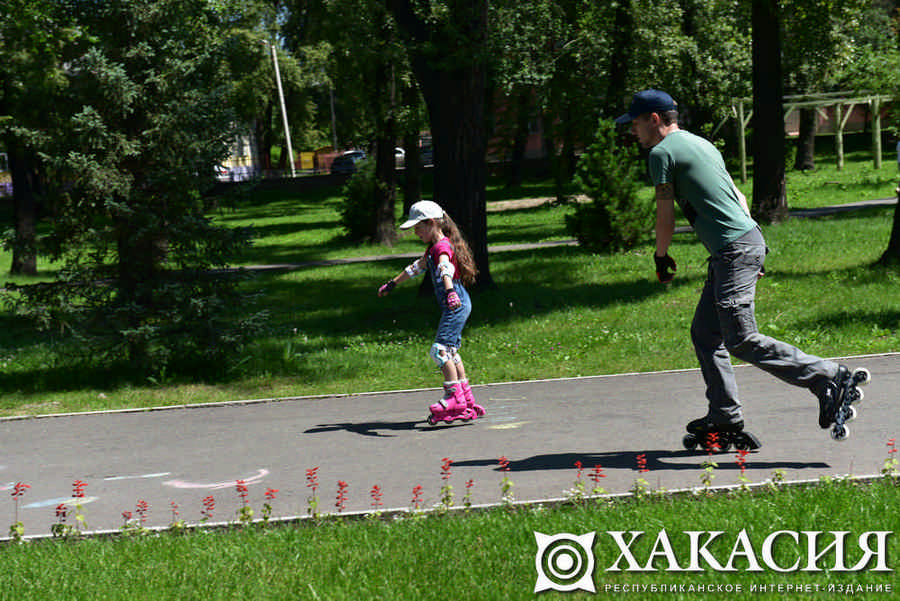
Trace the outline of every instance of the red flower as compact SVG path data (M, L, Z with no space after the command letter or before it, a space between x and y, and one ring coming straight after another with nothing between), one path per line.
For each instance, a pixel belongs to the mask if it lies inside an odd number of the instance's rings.
M498 463L499 466L502 471L509 471L509 467L510 463L507 457L503 456L501 456Z
M737 455L736 460L740 468L741 473L742 477L745 473L746 467L746 455L748 455L750 451L746 449L737 449Z
M314 467L306 470L306 475L307 487L312 488L313 492L315 492L319 485L318 480L317 472L320 467Z
M141 525L146 521L146 515L148 511L149 507L148 503L144 500L138 500L136 507L136 511L140 517Z
M27 489L31 488L31 486L27 484L21 482L17 482L14 486L11 495L13 498L17 500L22 497L25 493Z
M88 484L80 480L76 480L73 484L73 497L77 498L81 498L85 497L84 490Z
M377 508L383 505L382 501L383 493L380 487L376 483L370 491L370 495L373 500L373 507Z
M638 467L638 471L641 473L649 472L649 469L647 467L647 463L646 454L643 453L636 456L637 465Z
M64 503L60 503L56 508L56 517L61 521L65 521L68 513L68 506Z
M212 518L215 507L215 501L213 496L207 496L202 500L203 508L201 514L204 519L208 519Z
M719 440L719 436L717 432L708 432L707 435L706 445L707 449L710 454L721 449L721 446L718 441Z
M589 477L593 481L595 485L599 483L600 478L606 477L606 475L602 473L603 469L598 463L594 467Z
M442 480L448 480L451 476L451 470L452 460L446 457L442 459L441 476Z
M345 481L339 480L338 483L338 491L337 498L335 506L336 506L339 512L342 512L345 508L347 497L347 491L348 485Z
M236 481L236 490L244 505L247 505L248 503L249 490L246 484L245 480L240 479Z
M412 503L415 509L418 509L422 499L423 486L418 485L413 488L413 496Z
M266 499L270 501L275 499L276 495L279 491L279 489L267 488L264 495Z

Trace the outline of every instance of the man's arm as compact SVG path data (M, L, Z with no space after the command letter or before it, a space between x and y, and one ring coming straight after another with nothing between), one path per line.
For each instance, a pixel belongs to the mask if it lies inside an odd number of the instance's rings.
M751 214L746 198L743 194L732 181L732 185L735 192L738 198L740 204L748 216Z
M656 225L656 256L660 257L665 256L672 241L675 227L675 214L674 205L675 201L673 184L670 183L658 184L655 189L657 210Z
M676 263L668 254L668 249L672 241L675 227L674 196L674 189L671 183L656 185L657 214L656 227L656 249L654 258L658 280L663 283L671 283L677 269Z

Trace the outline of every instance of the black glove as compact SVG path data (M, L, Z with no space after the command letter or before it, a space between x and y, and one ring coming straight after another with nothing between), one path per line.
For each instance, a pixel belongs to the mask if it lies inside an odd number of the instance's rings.
M676 262L667 254L661 257L654 254L657 276L660 282L667 283L672 281L677 270Z

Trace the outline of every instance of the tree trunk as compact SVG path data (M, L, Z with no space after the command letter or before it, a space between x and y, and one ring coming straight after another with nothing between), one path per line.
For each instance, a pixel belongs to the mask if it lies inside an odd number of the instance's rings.
M486 197L485 190L487 169L486 162L487 137L485 119L487 68L483 51L486 47L487 27L487 0L456 0L448 3L450 13L445 24L435 25L422 20L410 0L389 0L388 4L403 32L415 74L425 99L430 119L434 151L434 198L454 219L469 242L479 272L477 287L490 287L494 285L490 272L487 245ZM447 54L457 54L457 60L450 62Z
M891 232L887 249L879 259L878 264L885 265L893 265L900 264L900 186L896 190L898 202L895 208Z
M35 194L39 185L38 176L32 159L20 144L8 144L8 152L13 188L13 193L15 228L15 236L12 249L13 253L10 271L10 275L36 275L36 225L37 205Z
M383 101L379 103L378 118L381 122L375 150L375 229L373 236L375 242L387 246L392 246L396 240L395 217L396 186L395 143L396 134L395 115L396 104L393 71L391 64L382 63L376 67L376 89L381 90Z
M414 126L407 121L404 128L403 141L405 156L402 181L404 212L405 216L412 204L422 199L422 179L423 171L421 151L419 145L419 138L420 128L417 120L413 120ZM419 95L418 88L414 85L405 85L401 94L403 106L411 112L416 108L419 102Z
M484 129L483 97L484 91L484 70L473 68L462 78L440 77L424 88L432 88L426 93L431 117L434 151L434 198L457 223L470 244L479 271L478 286L493 286L489 268L487 245L486 194L486 137Z
M511 188L517 188L522 185L524 178L524 162L529 132L531 91L521 87L512 97L511 108L514 112L514 127L510 165L507 182L507 186Z
M388 138L386 134L376 140L375 163L375 200L375 224L374 241L385 246L392 246L396 240L397 236L395 225L396 173L394 151L395 145L393 135Z
M627 92L628 71L632 53L632 34L634 27L632 12L632 2L617 2L615 6L615 23L612 35L612 48L607 89L607 97L611 105L618 108L625 107L617 112L616 116L629 106L630 97Z
M421 199L422 193L422 177L423 169L421 152L418 143L418 133L408 133L403 138L405 157L402 180L404 214L408 214L410 207Z
M763 223L781 222L787 215L785 179L785 137L784 133L780 11L778 0L755 0L752 4L753 114L754 128L753 145L754 167L752 212L755 219Z
M795 158L794 169L803 171L815 169L815 143L817 112L815 108L803 108L799 110L799 133Z

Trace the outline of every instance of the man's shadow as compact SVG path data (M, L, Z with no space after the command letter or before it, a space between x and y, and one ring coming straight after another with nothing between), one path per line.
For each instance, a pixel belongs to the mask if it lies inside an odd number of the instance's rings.
M681 470L696 470L700 467L696 460L699 456L707 456L705 452L682 450L652 450L648 451L618 451L598 453L575 453L571 452L535 455L521 459L508 459L508 472L519 472L555 470L574 470L576 462L580 462L585 473L589 473L598 465L604 469L620 469L636 471ZM831 466L822 462L754 461L755 451L745 455L744 469L760 470L826 468ZM741 466L734 452L714 453L711 458L718 464L717 470L740 470ZM499 463L499 459L476 459L452 462L454 466L473 466L478 467L495 466L495 471L503 471ZM696 461L681 461L692 457Z

